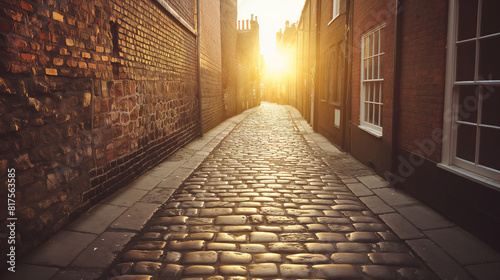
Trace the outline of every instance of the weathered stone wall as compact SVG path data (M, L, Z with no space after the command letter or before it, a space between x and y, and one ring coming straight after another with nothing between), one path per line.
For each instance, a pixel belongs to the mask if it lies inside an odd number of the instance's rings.
M36 246L105 196L116 190L196 137L199 131L199 118L196 71L196 37L163 9L155 0L132 1L124 0L81 1L76 0L26 1L6 0L0 3L0 127L0 197L6 198L7 168L16 168L16 181L17 253L21 255ZM189 24L195 24L195 1L168 1ZM6 221L6 206L0 209L0 220ZM2 242L2 254L6 248Z

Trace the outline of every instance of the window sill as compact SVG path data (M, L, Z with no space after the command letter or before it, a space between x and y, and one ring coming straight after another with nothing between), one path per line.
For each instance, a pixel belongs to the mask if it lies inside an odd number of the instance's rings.
M376 137L377 138L381 138L382 136L382 131L379 131L368 127L366 126L360 125L357 127L364 131Z
M336 19L341 15L339 14L334 17L332 19L327 25L328 26L330 26L335 20Z
M500 191L500 182L489 178L467 170L456 166L443 164L438 162L437 166L456 175L460 176L480 184L497 191Z

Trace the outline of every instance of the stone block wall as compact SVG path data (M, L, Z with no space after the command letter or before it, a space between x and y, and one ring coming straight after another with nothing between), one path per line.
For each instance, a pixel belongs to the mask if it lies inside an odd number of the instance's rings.
M200 129L197 90L196 35L182 25L154 0L94 0L68 0L30 1L5 0L0 3L0 120L0 197L7 198L7 168L16 168L16 180L17 254L22 255L38 245L100 200L121 187L196 137ZM167 1L188 24L195 24L196 1ZM3 206L0 210L0 220L6 221L7 209ZM7 248L2 239L1 254Z

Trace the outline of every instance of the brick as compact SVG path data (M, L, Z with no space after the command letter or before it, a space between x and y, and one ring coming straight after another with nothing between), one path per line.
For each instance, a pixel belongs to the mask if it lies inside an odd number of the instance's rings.
M52 14L53 19L61 22L64 22L64 16L61 14L57 12L53 11Z
M75 40L71 38L66 38L65 41L66 45L70 47L73 47L75 44Z
M58 74L57 69L51 68L46 68L45 71L46 75L57 76Z

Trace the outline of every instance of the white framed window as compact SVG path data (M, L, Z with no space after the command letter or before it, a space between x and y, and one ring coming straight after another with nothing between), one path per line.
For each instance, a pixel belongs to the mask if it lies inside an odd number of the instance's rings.
M446 78L443 150L442 164L450 168L456 168L455 172L476 179L480 182L500 187L500 56L498 51L500 47L500 18L497 13L500 8L500 2L496 0L452 0L449 7L447 69Z
M338 15L339 17L340 11L340 0L332 0L333 2L333 8L332 19L335 19Z
M382 68L384 51L383 52L382 35L385 24L381 24L364 34L362 38L361 81L360 128L361 128L379 137L382 135L382 121L383 99L383 81L384 81Z
M327 24L330 25L340 14L340 0L332 0L332 7L333 5L332 12L332 18L330 22Z

